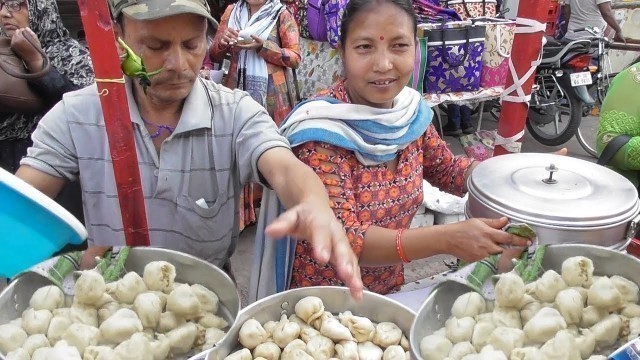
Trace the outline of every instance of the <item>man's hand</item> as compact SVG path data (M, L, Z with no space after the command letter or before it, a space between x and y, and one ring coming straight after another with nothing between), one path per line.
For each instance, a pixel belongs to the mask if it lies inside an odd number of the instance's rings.
M17 56L21 58L27 67L29 71L34 72L41 70L43 65L44 60L41 54L38 50L41 50L41 44L36 34L29 28L17 29L11 40L11 49L15 52ZM28 36L29 40L26 40Z
M363 286L357 259L346 236L342 225L338 222L328 204L315 205L308 203L301 203L284 213L265 229L266 234L274 239L289 235L295 238L309 241L313 245L314 258L322 264L329 262L336 268L339 277L344 280L356 299L361 299Z
M627 38L626 38L620 33L616 33L614 36L613 40L616 42L622 43L626 44L627 42Z
M263 176L275 191L282 204L289 209L265 229L267 235L273 238L279 238L288 235L309 241L314 249L314 258L321 263L331 263L336 269L339 277L350 289L353 296L359 300L362 296L363 287L357 258L345 233L343 225L339 222L330 206L330 201L325 187L313 170L297 159L289 149L282 147L277 147L264 152L258 163L258 167Z

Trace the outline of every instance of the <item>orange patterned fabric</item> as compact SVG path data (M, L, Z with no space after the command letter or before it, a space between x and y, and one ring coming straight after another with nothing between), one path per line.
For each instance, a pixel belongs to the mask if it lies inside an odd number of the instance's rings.
M372 225L391 229L408 228L423 199L422 182L423 178L444 191L458 195L463 194L464 174L471 161L461 157L456 158L436 132L434 126L430 125L424 135L399 153L398 167L394 173L384 164L373 166L366 166L360 163L353 152L329 144L316 142L306 143L294 149L297 156L317 173L327 188L335 214L344 225L348 237L357 256L361 255L366 231ZM335 269L331 265L321 266L312 258L312 249L309 243L300 240L297 244L291 288L326 285L345 285L337 277ZM362 280L367 289L376 293L385 294L398 290L404 283L403 265L400 263L392 266L362 268ZM343 80L319 95L332 97L350 103Z

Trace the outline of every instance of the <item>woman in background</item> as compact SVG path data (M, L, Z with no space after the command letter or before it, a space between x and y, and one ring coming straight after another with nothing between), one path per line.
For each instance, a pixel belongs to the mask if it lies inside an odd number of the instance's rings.
M265 107L278 126L294 106L292 94L289 90L286 74L289 68L296 69L300 63L299 34L298 28L292 14L277 0L241 0L228 7L223 16L210 50L212 61L221 62L229 53L231 56L229 72L223 83L226 87L247 91L256 101ZM241 200L241 229L256 221L255 208L260 199L261 189L256 183L245 186Z

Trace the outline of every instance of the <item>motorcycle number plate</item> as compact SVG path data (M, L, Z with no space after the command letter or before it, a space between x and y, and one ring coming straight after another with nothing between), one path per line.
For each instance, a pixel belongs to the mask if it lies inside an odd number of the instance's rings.
M574 87L577 86L589 85L592 84L592 80L591 73L589 72L580 72L578 73L574 73L570 74L571 85Z

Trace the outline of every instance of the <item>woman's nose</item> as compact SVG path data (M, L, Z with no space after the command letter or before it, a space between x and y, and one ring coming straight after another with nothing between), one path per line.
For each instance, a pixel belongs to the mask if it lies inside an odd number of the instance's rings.
M376 58L374 64L374 71L379 72L385 72L391 70L393 66L390 56L386 50L380 50L376 56Z

